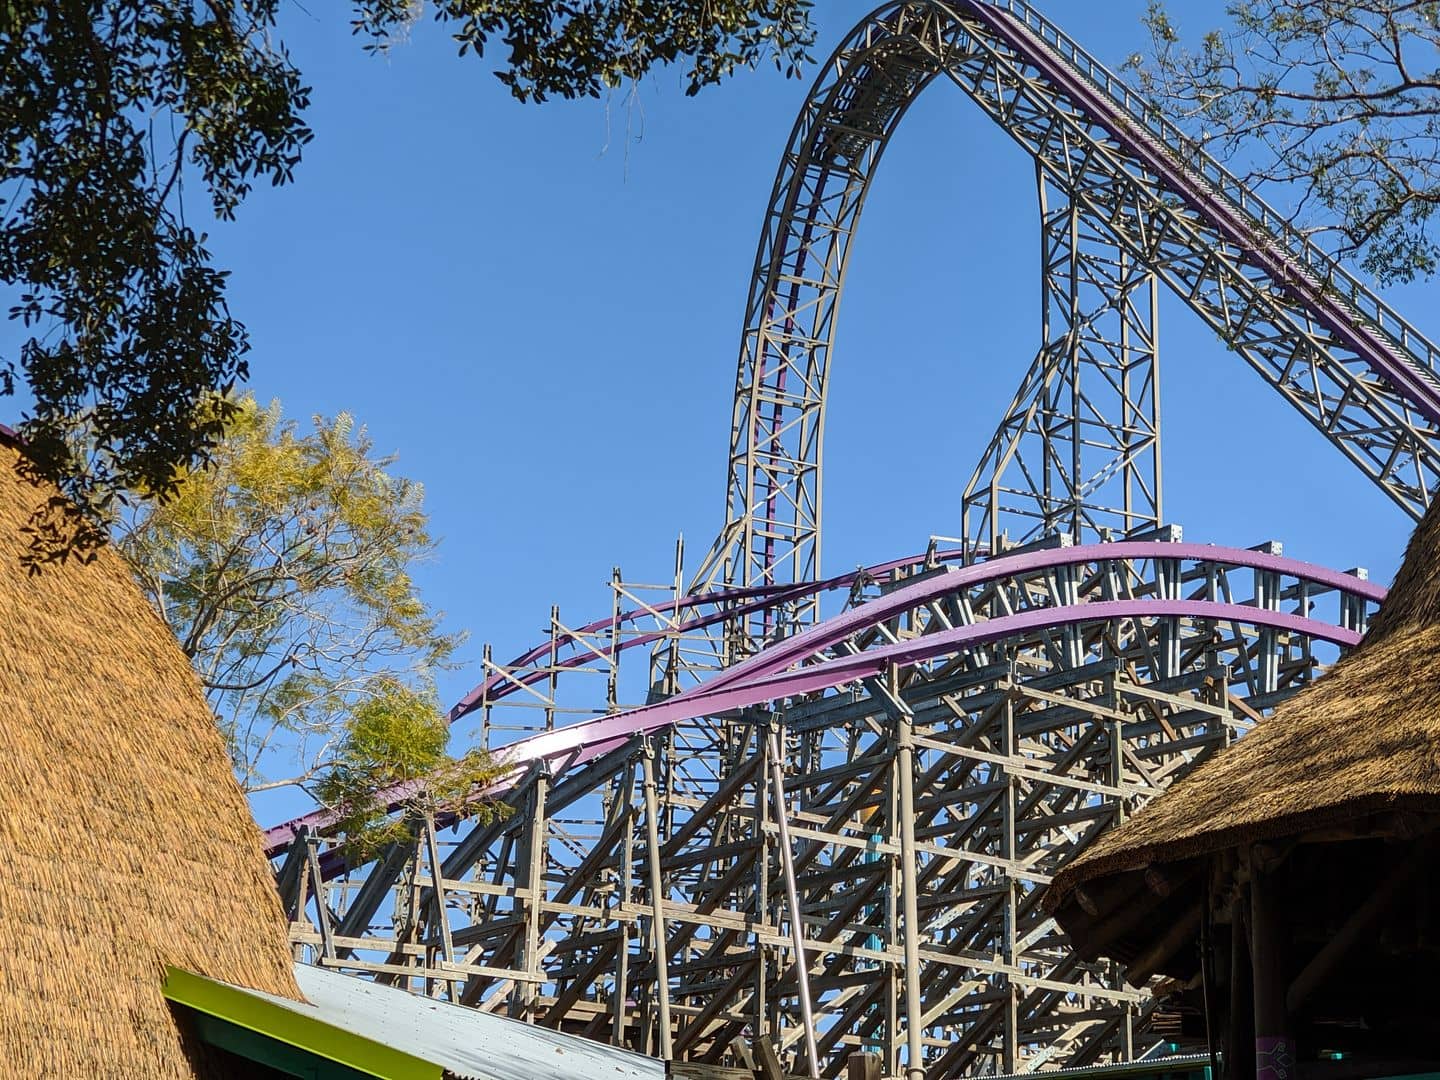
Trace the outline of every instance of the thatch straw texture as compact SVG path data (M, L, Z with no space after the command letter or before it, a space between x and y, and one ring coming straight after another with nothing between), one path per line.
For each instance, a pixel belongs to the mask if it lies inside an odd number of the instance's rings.
M0 978L0 1075L29 1077L142 1078L150 1080L224 1074L214 1062L205 1063L179 1030L161 991L166 963L272 993L299 997L286 947L286 928L255 826L233 777L223 744L187 660L110 550L91 563L53 566L32 578L19 565L25 542L20 531L34 507L50 495L15 476L16 450L0 439Z
M1193 857L1247 843L1336 825L1372 813L1397 810L1440 811L1440 503L1434 504L1416 529L1390 592L1361 645L1308 688L1286 702L1238 742L1199 767L1117 829L1103 836L1054 880L1045 897L1045 909L1054 912L1078 885L1105 875Z

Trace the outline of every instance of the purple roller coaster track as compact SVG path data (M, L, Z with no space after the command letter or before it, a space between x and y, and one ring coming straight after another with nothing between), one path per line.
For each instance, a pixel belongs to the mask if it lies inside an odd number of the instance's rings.
M552 609L548 639L504 665L485 654L482 680L449 714L480 719L480 738L508 770L482 798L501 812L473 819L465 806L409 819L409 834L361 866L349 862L323 809L266 832L296 949L313 962L678 1060L734 1066L764 1043L794 1072L836 1077L853 1050L878 1053L887 1076L987 1075L1134 1057L1181 1026L1149 980L1165 957L1119 968L1080 960L1037 902L1046 882L1098 835L1242 734L1361 639L1384 592L1358 571L1341 573L1285 558L1275 543L1243 548L1187 543L1163 515L1157 293L1164 285L1407 514L1419 516L1436 488L1440 395L1434 346L1047 20L1019 0L896 0L861 21L824 65L799 114L767 205L745 310L728 452L726 524L695 570L662 587L612 579L609 614L572 629ZM1034 160L1040 216L1042 307L1038 348L964 493L961 539L847 574L820 577L821 454L831 350L852 237L883 150L911 101L938 78L954 84Z

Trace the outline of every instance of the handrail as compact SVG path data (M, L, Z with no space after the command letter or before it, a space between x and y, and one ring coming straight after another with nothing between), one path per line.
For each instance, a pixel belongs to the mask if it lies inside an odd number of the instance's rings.
M1170 149L1183 153L1182 163L1214 187L1217 192L1281 240L1290 255L1376 326L1407 356L1433 373L1440 364L1440 349L1317 244L1251 190L1173 122L1024 0L973 0L1007 11L1099 90Z

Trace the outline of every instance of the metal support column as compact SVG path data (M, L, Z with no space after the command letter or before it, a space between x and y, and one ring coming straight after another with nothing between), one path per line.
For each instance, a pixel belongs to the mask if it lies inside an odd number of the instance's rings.
M1067 536L1076 543L1149 531L1162 522L1157 299L1157 278L1080 211L1075 201L1037 169L1041 225L1042 283L1042 345L964 492L963 535L980 552L996 552L1003 543L1022 544L1051 533Z

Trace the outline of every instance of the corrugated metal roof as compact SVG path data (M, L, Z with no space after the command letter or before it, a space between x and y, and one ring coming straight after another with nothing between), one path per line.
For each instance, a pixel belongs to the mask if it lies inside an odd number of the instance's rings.
M417 995L312 966L296 964L296 978L304 995L328 1022L428 1060L467 1080L665 1080L664 1062L590 1040Z
M997 1080L1042 1080L1049 1078L1117 1077L1157 1075L1172 1072L1201 1071L1209 1067L1210 1061L1209 1054L1191 1054L1142 1058L1127 1062L1044 1070L1027 1073L1003 1074L992 1079Z
M295 977L308 1003L238 987L231 988L316 1023L425 1061L461 1080L665 1080L666 1070L662 1061L581 1038L380 985L359 978L296 963Z

